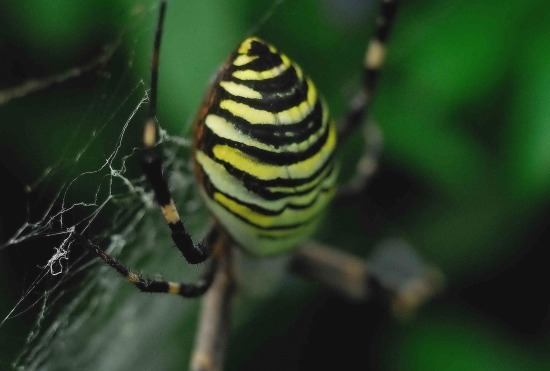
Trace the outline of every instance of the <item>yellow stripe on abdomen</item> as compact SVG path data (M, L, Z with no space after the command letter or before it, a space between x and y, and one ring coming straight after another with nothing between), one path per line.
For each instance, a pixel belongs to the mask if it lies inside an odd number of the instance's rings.
M336 130L325 105L321 102L313 82L303 74L302 70L286 56L277 52L275 48L256 38L249 38L240 45L223 67L206 96L204 105L195 123L194 157L200 192L208 207L219 223L235 241L247 251L257 255L271 255L288 251L309 237L314 230L334 193L337 171L334 162L334 152L336 145Z
M282 166L258 162L255 158L238 149L225 144L215 145L212 151L216 159L220 162L224 162L261 180L288 179L298 179L311 177L314 173L318 171L331 155L336 145L336 131L334 125L330 124L329 133L327 140L322 148L312 156L302 161L290 165Z

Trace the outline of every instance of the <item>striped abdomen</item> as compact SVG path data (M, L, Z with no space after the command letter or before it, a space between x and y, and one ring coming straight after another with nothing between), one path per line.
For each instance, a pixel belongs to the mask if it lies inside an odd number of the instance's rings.
M325 104L319 96L311 80L287 57L268 44L256 38L249 38L242 43L226 62L209 89L195 123L194 158L197 180L203 197L215 217L240 246L257 255L277 254L294 247L312 233L325 207L334 193L336 170L334 151L336 143L336 131Z

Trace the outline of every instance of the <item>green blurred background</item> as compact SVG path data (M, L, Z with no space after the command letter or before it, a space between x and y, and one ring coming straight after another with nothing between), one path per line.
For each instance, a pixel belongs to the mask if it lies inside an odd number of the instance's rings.
M547 369L550 363L549 278L545 249L550 241L550 3L543 0L476 1L410 0L401 5L372 113L384 132L384 150L379 172L357 202L331 210L319 239L364 258L385 237L399 236L410 242L422 257L442 268L448 279L448 289L405 324L390 318L382 304L350 304L329 292L294 277L282 277L280 283L256 296L245 292L237 300L227 362L227 369L309 369L319 367L425 370ZM0 106L1 224L2 242L14 234L27 215L37 216L68 180L87 170L97 168L112 152L123 126L147 88L149 58L157 8L155 1L81 1L67 0L11 2L0 3L0 90L88 63L110 45L116 45L113 57L99 69ZM158 122L172 135L189 136L189 125L213 72L241 40L252 32L271 42L298 62L312 76L338 118L358 86L362 56L374 19L376 1L286 1L274 8L273 1L173 1L169 4L160 69ZM198 303L140 294L123 283L102 306L93 292L80 305L96 307L97 313L83 309L60 321L69 330L48 341L49 349L36 349L35 360L47 369L70 369L75 366L91 369L180 369L188 362ZM47 239L0 250L0 317L6 317L54 251ZM42 303L19 305L16 316L0 327L0 368L5 370L24 347ZM59 305L70 301L71 296L87 287L89 278L103 268L95 263L72 277ZM342 183L351 175L362 146L358 136L342 149ZM69 203L91 200L102 181L100 175L93 182L79 182L66 197ZM150 272L178 272L183 262L169 268L173 253L162 257L136 258ZM123 147L126 154L139 145L141 123L139 113L128 129ZM37 333L44 334L61 310L55 304ZM111 213L102 213L95 225L111 227ZM96 324L71 333L71 323L80 321ZM38 179L44 179L29 197L23 190ZM128 174L139 175L135 157L129 164ZM204 210L188 223L200 225L205 219ZM50 287L47 283L39 286L36 297ZM114 273L101 270L104 275L116 280ZM55 174L41 177L51 167ZM74 160L83 147L87 152Z

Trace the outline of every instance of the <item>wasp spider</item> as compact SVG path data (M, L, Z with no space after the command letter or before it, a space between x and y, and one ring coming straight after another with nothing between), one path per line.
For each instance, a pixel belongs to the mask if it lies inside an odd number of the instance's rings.
M219 245L229 240L249 253L258 256L267 256L288 252L311 235L323 211L335 193L335 180L338 167L334 155L338 136L344 138L362 121L384 59L385 43L395 14L396 0L383 0L375 32L368 45L364 66L363 88L337 131L326 105L310 78L288 57L266 42L255 37L248 38L240 44L223 65L207 92L194 123L193 156L197 186L207 206L215 218L217 227L212 229L204 241L195 244L183 224L162 172L161 154L157 145L157 126L156 121L158 65L166 2L161 3L153 50L151 73L150 110L144 129L144 147L141 157L143 170L170 229L175 244L190 265L211 259L202 278L192 284L150 280L132 272L91 242L87 241L97 255L142 291L176 294L186 297L196 297L206 292L212 282L217 266Z

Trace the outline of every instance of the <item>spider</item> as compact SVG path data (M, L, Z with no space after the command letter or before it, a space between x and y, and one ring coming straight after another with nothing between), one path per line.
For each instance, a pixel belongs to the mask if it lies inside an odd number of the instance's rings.
M190 265L208 262L202 277L195 284L148 279L133 272L90 241L84 241L98 257L143 292L175 294L185 297L199 297L208 290L215 276L223 250L235 244L248 253L260 257L282 254L293 250L313 233L323 211L334 196L337 165L335 158L336 138L343 142L364 119L385 55L385 47L395 14L398 0L382 0L374 34L369 42L363 67L363 85L337 129L313 83L297 64L270 44L256 37L249 37L240 44L221 67L207 91L194 123L193 154L196 182L202 197L216 221L202 242L195 243L185 228L162 171L162 157L157 141L157 91L161 45L167 1L161 1L152 52L148 117L145 122L141 158L142 169L171 232L172 241Z
M202 241L195 242L186 230L163 174L161 149L157 142L158 127L156 122L159 61L167 1L161 1L152 52L149 101L149 112L144 124L141 166L170 231L173 242L189 264L207 263L202 276L192 284L146 278L132 271L88 239L76 236L79 241L142 292L171 294L189 298L202 296L209 291L204 301L191 361L191 370L219 369L223 366L233 285L230 255L233 245L253 256L264 257L291 253L290 269L324 284L352 299L363 300L379 287L395 315L407 315L440 288L440 276L428 277L424 286L424 268L414 260L403 256L375 259L381 261L381 270L399 269L399 274L386 278L383 272L375 272L376 263L370 265L368 274L363 261L316 245L304 244L314 231L326 206L334 199L364 188L365 180L374 172L379 146L367 141L367 155L371 165L359 181L336 193L336 178L338 167L335 157L336 143L345 141L364 120L385 58L386 43L395 17L398 0L382 0L375 30L368 44L364 62L362 89L355 95L347 112L337 126L330 118L327 107L311 80L296 63L269 43L255 37L249 37L239 44L217 73L207 91L194 123L192 154L197 187L215 222ZM408 269L403 269L403 261L410 261Z

